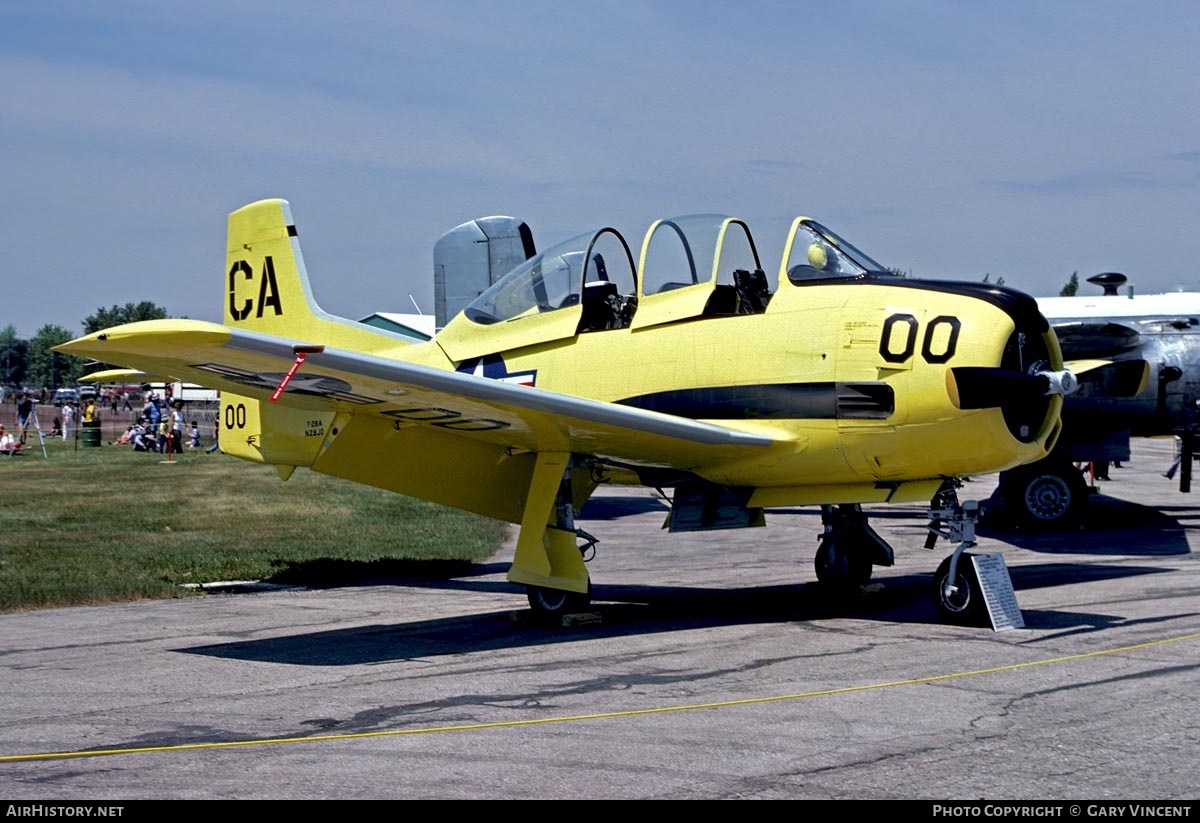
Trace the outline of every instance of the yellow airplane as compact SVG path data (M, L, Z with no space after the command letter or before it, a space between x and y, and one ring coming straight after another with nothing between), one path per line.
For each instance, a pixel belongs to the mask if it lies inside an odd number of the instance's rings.
M635 259L623 236L612 227L590 232L527 258L475 298L426 343L322 312L313 299L289 203L272 198L250 204L229 215L223 324L177 319L138 322L107 329L58 346L59 351L221 390L221 449L244 460L275 465L284 480L299 466L520 525L509 581L525 586L534 614L552 619L590 603L591 579L584 559L595 540L575 527L574 515L601 483L632 484L671 490L670 529L676 531L763 526L765 507L820 505L824 527L815 562L819 582L855 591L895 555L868 524L862 504L935 502L931 536L972 537L972 512L957 504L955 479L1005 470L1046 456L1059 433L1062 398L1074 385L1053 332L1031 296L994 284L917 280L892 274L830 230L803 216L792 221L777 276L768 280L747 224L730 216L696 215L653 222ZM966 538L935 574L938 609L951 621L978 615L983 600L970 563L958 564Z

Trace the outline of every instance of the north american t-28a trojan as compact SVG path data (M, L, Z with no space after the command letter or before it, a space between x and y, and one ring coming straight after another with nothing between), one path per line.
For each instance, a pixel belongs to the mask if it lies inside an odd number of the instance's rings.
M806 217L793 220L776 277L767 278L748 225L732 217L699 214L651 224L637 256L613 227L586 233L538 254L523 223L517 265L483 290L425 343L326 313L314 303L289 203L272 198L247 205L229 217L223 324L183 319L144 321L103 330L59 346L61 351L221 390L221 450L238 458L275 465L284 480L299 466L520 525L508 580L525 587L531 608L539 617L557 617L591 602L586 540L574 515L601 483L636 484L670 491L672 531L762 526L769 507L819 505L823 523L814 565L821 584L857 591L877 565L892 565L893 550L869 525L862 504L931 502L930 538L973 535L972 510L956 501L955 479L1004 470L1046 456L1059 432L1062 396L1075 385L1053 332L1031 296L999 285L913 279L890 272L824 226ZM979 614L982 594L970 563L961 562L965 539L935 573L936 601L946 619Z

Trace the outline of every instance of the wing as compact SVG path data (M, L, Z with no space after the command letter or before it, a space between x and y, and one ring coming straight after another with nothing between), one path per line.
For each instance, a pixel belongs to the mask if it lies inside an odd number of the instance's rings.
M1110 321L1071 320L1054 322L1053 327L1060 344L1064 360L1079 360L1114 357L1135 350L1141 343L1139 332L1130 326Z
M1117 398L1134 397L1145 390L1149 381L1150 365L1145 359L1127 359L1123 360L1086 360L1065 362L1065 367L1078 378L1079 384L1078 395L1083 396L1101 396Z
M135 369L108 369L87 374L79 378L79 382L97 382L101 383L114 382L144 382L155 380L155 376L149 374L143 371Z
M640 464L689 469L735 458L774 443L772 436L426 366L391 357L320 346L319 341L290 340L201 321L157 319L115 327L57 346L57 350L262 400L268 400L296 362L298 350L311 352L277 400L280 406L319 411L341 410L384 416L402 425L429 423L454 434L515 450L576 452Z

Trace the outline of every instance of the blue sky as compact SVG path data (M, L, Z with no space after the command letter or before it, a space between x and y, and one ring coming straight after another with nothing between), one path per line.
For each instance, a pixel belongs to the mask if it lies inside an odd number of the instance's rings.
M722 211L748 221L770 274L775 272L787 223L799 213L819 219L885 265L934 279L1003 280L1036 296L1055 295L1073 272L1123 271L1142 293L1200 286L1200 6L1183 2L934 2L533 2L367 3L0 0L0 321L27 338L48 322L75 331L98 308L150 299L175 316L219 320L227 213L263 196L291 202L316 299L328 312L358 319L375 311L433 311L432 246L443 232L474 217L504 213L528 221L540 249L593 227L615 226L637 247L650 220L689 213Z

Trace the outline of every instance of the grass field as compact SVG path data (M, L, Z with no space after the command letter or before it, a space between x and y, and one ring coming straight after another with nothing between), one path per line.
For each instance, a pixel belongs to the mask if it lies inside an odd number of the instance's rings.
M256 580L312 586L339 585L414 573L445 573L495 555L507 533L506 524L300 469L285 483L272 467L256 465L215 452L190 449L167 464L165 455L134 452L128 445L81 449L78 442L46 438L47 458L35 433L31 433L24 454L0 459L0 612L50 607L197 595L187 584L234 580Z

